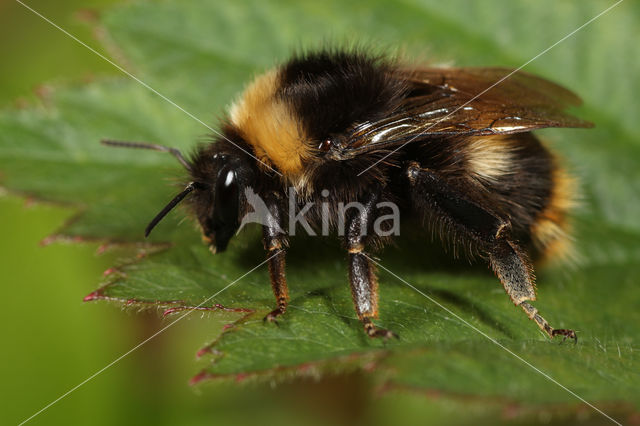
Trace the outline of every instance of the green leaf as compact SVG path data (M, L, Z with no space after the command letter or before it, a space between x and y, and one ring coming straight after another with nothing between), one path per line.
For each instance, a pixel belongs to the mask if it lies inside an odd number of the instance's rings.
M397 245L379 254L380 264L425 293L426 298L387 272L380 273L380 325L396 331L402 339L388 342L366 338L357 320L347 283L345 255L336 240L295 239L287 262L292 306L276 327L261 320L274 305L265 265L245 275L265 260L257 229L241 233L223 255L211 256L182 212L170 214L146 244L141 233L149 219L169 200L185 177L174 159L162 153L110 149L97 143L102 138L152 141L190 151L210 130L129 77L102 78L85 85L58 87L38 104L22 110L5 110L0 116L0 167L3 183L9 190L79 207L79 215L56 234L61 238L101 240L107 244L134 243L135 253L110 270L102 286L87 299L108 299L131 305L166 307L169 319L205 301L211 313L229 324L200 354L210 353L210 362L194 381L223 377L283 380L293 376L365 369L382 386L498 400L522 406L551 406L571 412L582 404L576 397L543 376L522 359L602 409L624 415L640 405L639 293L635 268L640 258L640 132L636 124L640 106L635 94L640 92L640 55L634 53L640 20L640 6L627 1L532 62L526 69L558 82L579 93L586 100L581 115L597 124L595 130L549 130L542 132L581 179L584 202L576 217L576 235L582 262L574 269L556 267L539 271L538 307L554 326L579 329L578 345L550 343L510 300L487 268L451 259L424 235L406 232ZM101 16L99 33L115 61L191 114L212 125L251 76L286 58L295 47L356 40L403 50L409 58L471 66L507 66L518 67L614 3L554 2L518 3L414 0L345 4L341 2L250 1L219 4L203 1L133 2ZM497 340L501 348L478 331Z

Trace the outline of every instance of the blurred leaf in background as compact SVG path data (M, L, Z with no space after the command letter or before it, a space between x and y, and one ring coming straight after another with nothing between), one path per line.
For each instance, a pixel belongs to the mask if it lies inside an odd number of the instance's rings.
M484 269L449 260L436 245L425 246L418 238L405 238L382 255L382 264L569 388L623 422L637 413L640 393L638 352L640 291L634 268L640 257L638 128L634 126L640 107L633 94L638 91L639 55L628 54L639 34L640 7L626 1L526 67L579 93L586 100L581 114L598 125L593 131L549 130L542 132L583 181L584 203L575 220L582 263L573 271L553 267L539 272L539 308L558 327L575 327L581 332L578 347L550 342L511 304L494 277ZM603 417L388 274L381 274L381 324L398 332L403 339L385 344L364 337L353 311L346 278L346 263L334 241L294 241L287 269L292 295L291 309L278 327L265 326L261 320L273 303L266 270L257 270L223 293L213 302L250 312L217 309L201 321L189 321L179 327L213 339L200 353L209 354L197 381L222 377L278 383L297 377L330 377L310 387L314 396L343 388L362 397L346 405L341 420L387 419L400 412L433 418L455 416L453 423L477 421L479 417L565 420L586 417L599 422ZM169 307L195 306L264 260L257 233L248 232L234 240L227 254L211 257L194 229L176 213L163 223L149 245L141 243L141 229L172 194L182 172L173 159L161 154L109 149L96 143L103 138L153 141L189 151L209 130L131 79L106 73L83 84L56 83L25 107L5 109L0 119L0 167L4 186L21 194L76 206L82 212L57 232L56 237L106 242L109 270L104 285L93 297ZM203 121L213 124L250 77L286 58L294 48L355 40L390 49L401 48L407 58L468 66L520 66L605 9L614 2L524 2L412 1L353 4L282 1L222 4L206 1L133 2L94 14L85 12L99 44L82 32L90 44L106 50L114 61ZM77 44L75 48L91 59L79 58L80 67L61 68L60 75L79 76L87 70L108 71L107 67ZM43 40L65 44L64 36L24 9L19 17L43 28ZM369 400L372 387L388 391L380 399ZM7 96L23 93L19 83L10 83ZM58 51L48 45L30 47L35 52ZM182 344L179 351L191 353L197 348ZM151 322L147 336L161 326ZM216 383L210 395L218 394L221 385ZM191 369L182 359L179 371ZM233 387L238 396L251 394Z

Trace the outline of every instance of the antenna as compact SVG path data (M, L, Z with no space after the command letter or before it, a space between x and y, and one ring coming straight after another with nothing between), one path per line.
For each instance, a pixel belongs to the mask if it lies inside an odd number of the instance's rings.
M178 159L178 160L190 173L192 170L192 165L186 160L182 154L178 149L152 143L138 142L121 141L106 139L101 140L102 145L117 147L133 148L153 150L163 152L167 152L171 154Z
M184 190L174 197L152 220L147 226L145 230L145 238L148 237L151 232L156 225L178 204L190 193L196 189L197 189L197 185L195 182L191 182L186 186Z

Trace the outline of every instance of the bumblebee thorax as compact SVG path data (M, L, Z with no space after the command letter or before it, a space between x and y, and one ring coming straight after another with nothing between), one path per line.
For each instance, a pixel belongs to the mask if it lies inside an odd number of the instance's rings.
M251 145L257 158L266 165L274 168L290 180L302 174L304 161L312 156L311 150L307 142L308 138L304 133L304 129L292 108L278 93L279 85L279 75L277 70L272 70L256 78L246 89L230 109L230 118L232 125L238 129L247 143Z

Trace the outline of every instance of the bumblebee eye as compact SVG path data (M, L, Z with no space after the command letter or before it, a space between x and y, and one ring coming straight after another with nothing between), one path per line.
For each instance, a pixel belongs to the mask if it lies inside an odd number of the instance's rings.
M227 167L223 167L218 174L215 191L214 214L216 223L220 225L232 225L236 224L238 217L239 199L238 195L239 191L236 173Z
M324 152L328 152L331 147L333 143L330 139L326 139L319 144L318 149Z

